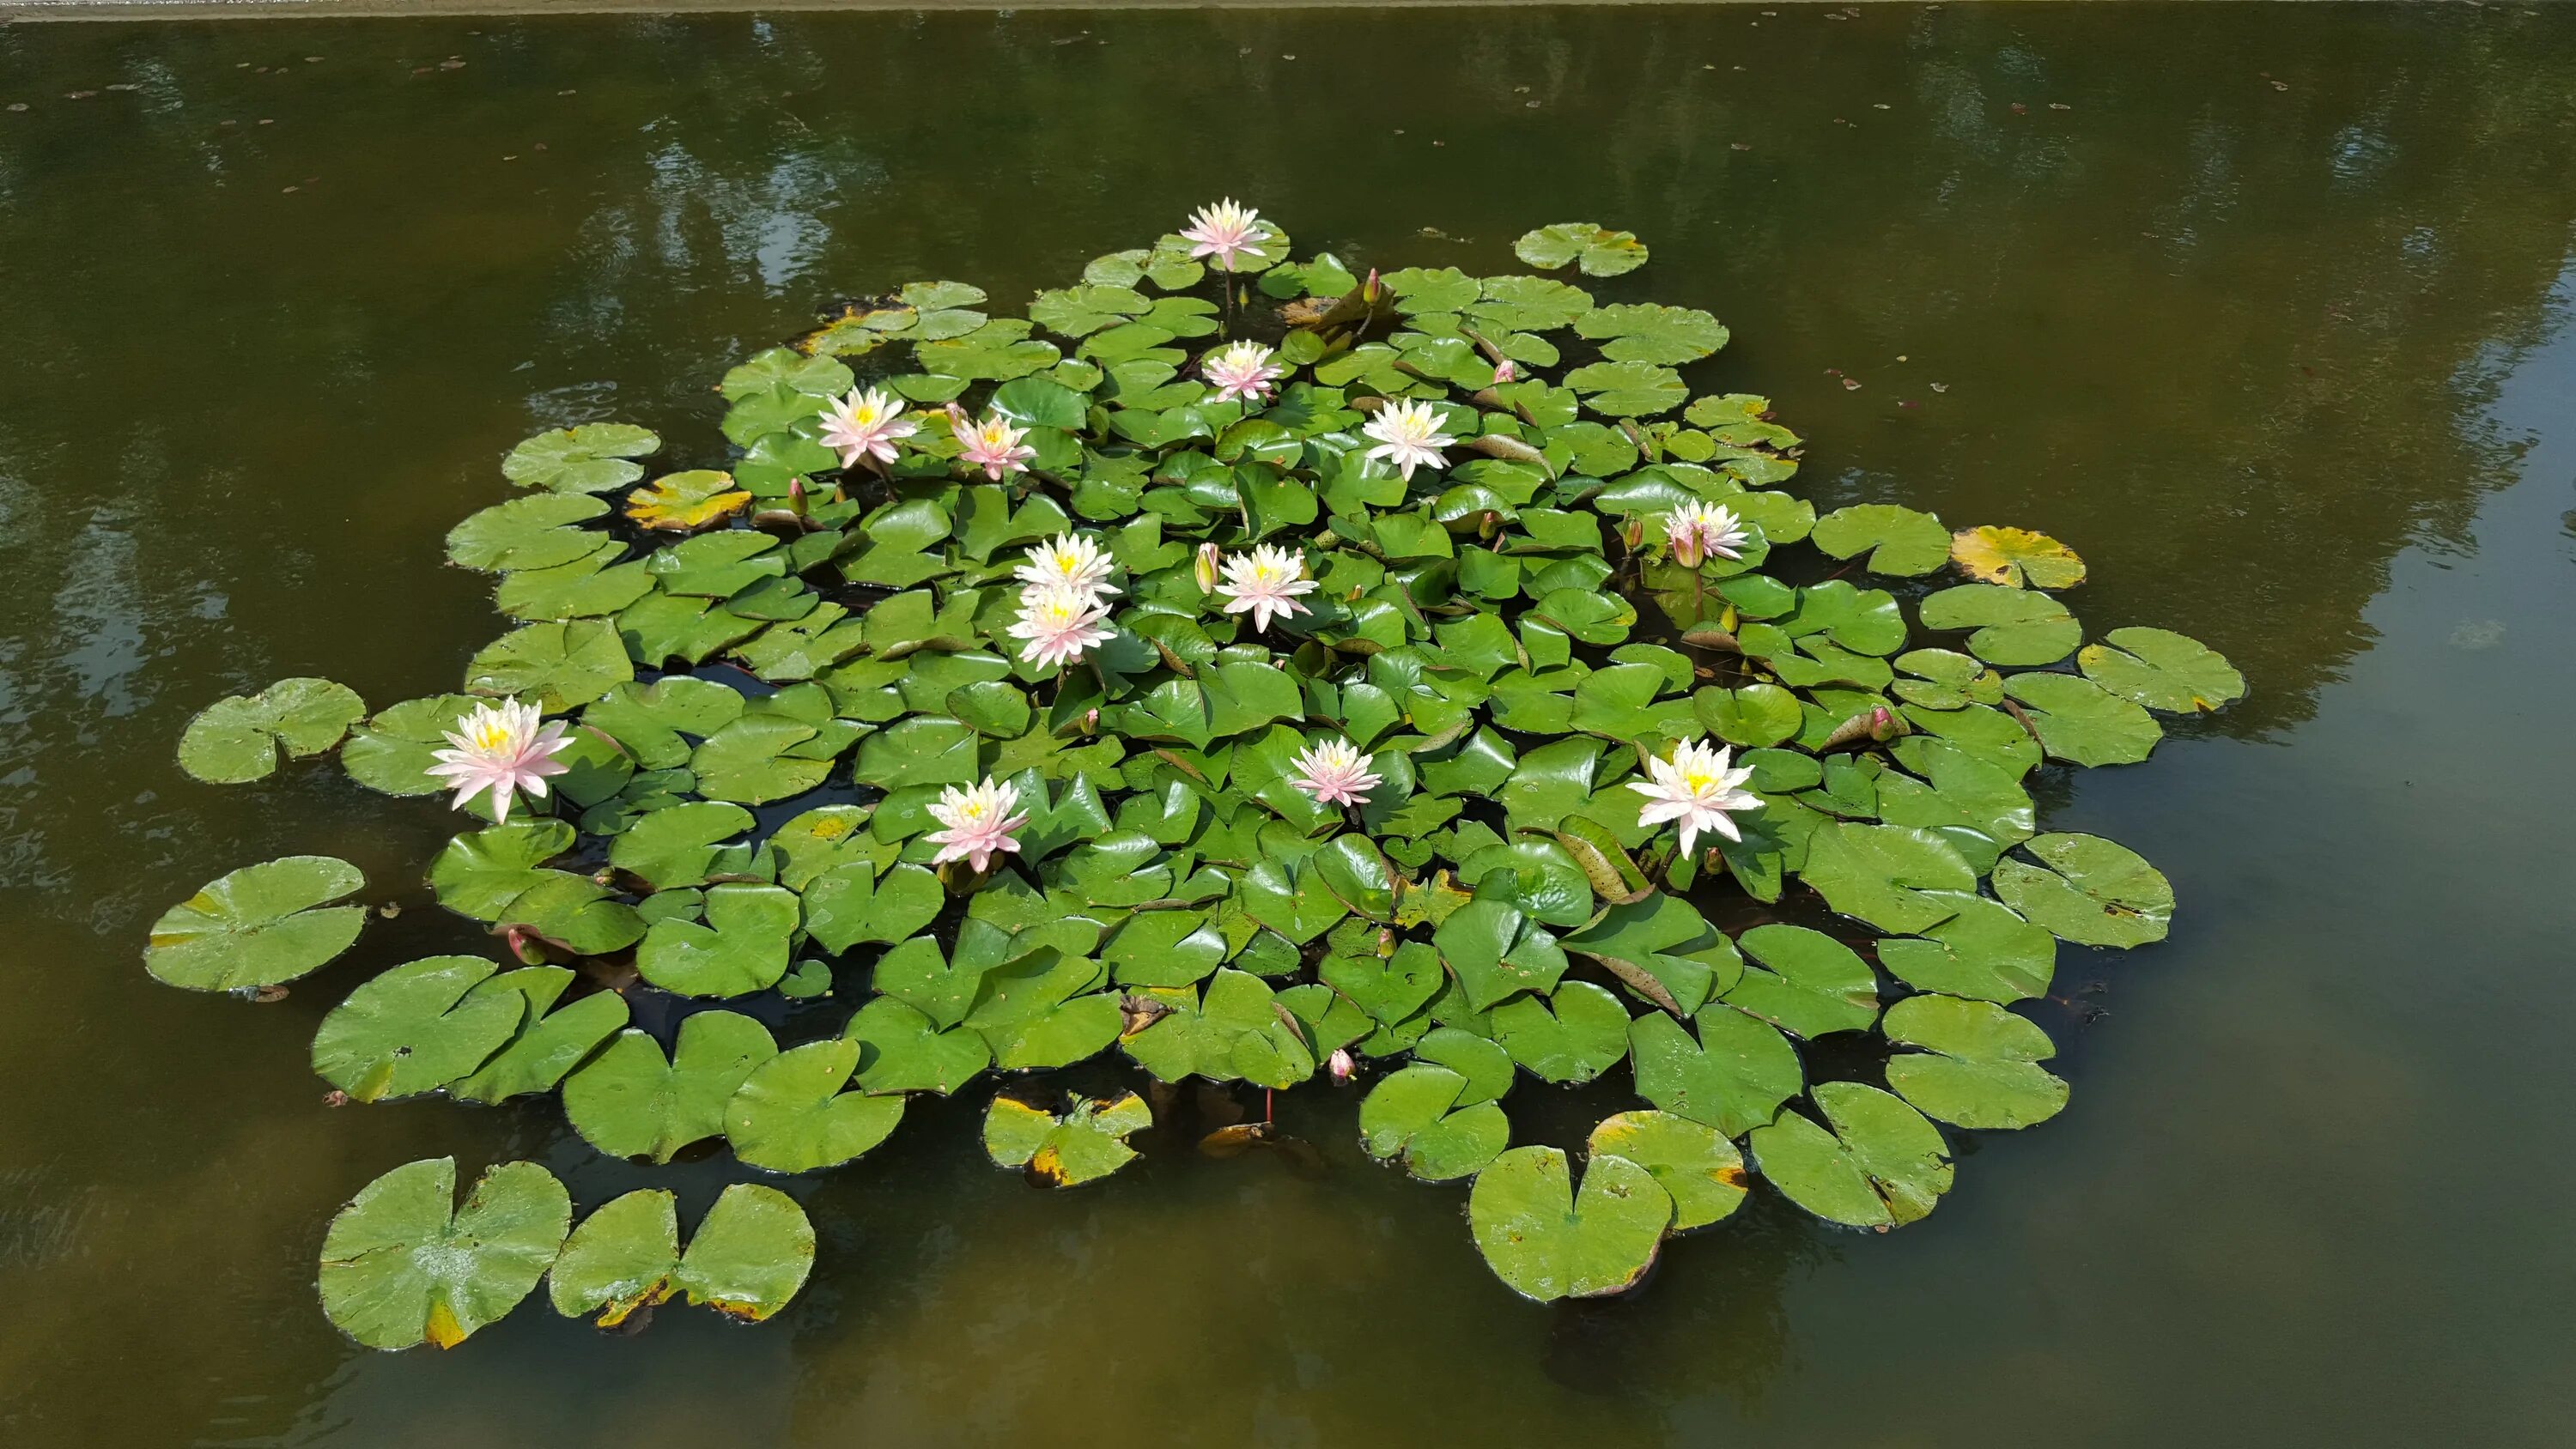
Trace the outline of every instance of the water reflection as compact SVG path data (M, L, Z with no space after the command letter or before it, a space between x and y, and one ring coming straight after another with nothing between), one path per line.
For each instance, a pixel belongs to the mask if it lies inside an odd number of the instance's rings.
M2426 761L2420 796L2372 793L2462 716L2522 738L2566 703L2533 683L2564 640L2565 487L2515 515L2514 589L2423 604L2391 572L2422 541L2467 571L2479 510L2533 460L2531 372L2569 244L2576 12L1958 7L1825 14L1738 9L822 16L1 29L0 189L0 599L0 881L21 1005L0 1017L0 1271L20 1318L0 1343L0 1426L13 1444L841 1443L1681 1441L1783 1422L1894 1442L1970 1440L2008 1403L2107 1444L2300 1389L2302 1432L2385 1441L2404 1419L2366 1410L2398 1386L2465 1397L2497 1443L2536 1412L2562 1312L2434 1385L2361 1376L2408 1337L2342 1288L2362 1240L2316 1227L2330 1193L2401 1276L2496 1283L2498 1260L2402 1226L2457 1215L2455 1178L2352 1170L2380 1138L2457 1137L2471 1078L2498 1133L2535 1090L2486 1034L2556 1020L2546 977L2514 977L2516 1009L2411 1032L2422 958L2534 961L2552 858L2554 787ZM1680 1245L1635 1302L1534 1309L1498 1292L1466 1242L1456 1192L1420 1189L1357 1161L1346 1097L1296 1098L1296 1129L1333 1154L1324 1180L1168 1151L1095 1191L1040 1196L975 1158L972 1103L928 1111L865 1167L799 1186L826 1240L815 1284L788 1322L749 1332L680 1312L625 1340L528 1312L445 1357L354 1355L312 1309L311 1260L330 1207L378 1171L416 1155L541 1156L588 1202L674 1177L695 1213L734 1171L722 1157L668 1174L597 1161L546 1107L324 1109L303 1061L314 1021L366 972L477 937L415 910L281 1006L257 1009L153 988L132 958L152 914L220 870L288 850L334 851L405 891L451 825L433 803L376 801L324 770L222 792L177 777L168 749L205 699L287 673L330 673L379 703L445 688L493 623L484 582L439 566L436 538L504 490L493 459L528 430L616 411L715 461L713 377L851 294L952 275L1013 301L1228 190L1356 264L1501 266L1530 224L1590 214L1645 234L1657 263L1601 293L1709 306L1738 337L1694 381L1768 392L1812 442L1804 486L1823 503L1886 498L2050 530L2088 556L2087 622L2171 624L2233 655L2257 693L2141 770L2042 782L2050 819L2126 838L2173 870L2188 907L2170 947L2066 982L2111 985L2107 1026L2057 1018L2076 1108L2041 1135L1981 1143L1935 1217L1887 1240L1824 1233L1766 1197L1725 1230ZM2401 870L2478 909L2475 942L2388 925L2373 880ZM2564 1200L2564 1168L2527 1170L2526 1201ZM2506 627L2490 651L2445 642L2488 619ZM1530 1131L1588 1115L1541 1096ZM2481 1203L2482 1232L2528 1224Z

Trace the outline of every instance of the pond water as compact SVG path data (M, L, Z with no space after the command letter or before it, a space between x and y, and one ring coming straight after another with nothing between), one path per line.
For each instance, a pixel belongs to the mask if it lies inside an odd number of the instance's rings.
M2576 1136L2567 1068L2576 775L2556 760L2576 698L2576 9L1948 6L876 15L7 27L0 42L0 889L12 1006L0 1015L0 1440L14 1446L313 1445L1699 1443L2560 1443L2576 1401ZM1351 1094L1298 1092L1281 1110L1330 1156L1321 1178L1169 1147L1096 1189L1044 1195L981 1162L969 1103L930 1113L866 1160L798 1188L823 1237L815 1280L785 1318L752 1330L677 1311L630 1339L523 1310L451 1354L373 1355L339 1339L313 1302L314 1256L330 1212L377 1172L421 1155L545 1160L587 1206L646 1181L676 1184L691 1216L741 1172L724 1156L663 1173L600 1160L541 1102L329 1110L304 1061L315 1020L369 971L478 938L420 909L268 1008L157 987L137 961L147 922L219 872L288 851L339 853L382 882L411 882L455 824L434 802L388 804L321 766L229 791L181 777L170 749L202 703L285 674L330 674L379 704L447 689L494 626L485 579L442 566L438 539L458 516L505 496L499 452L534 429L610 414L707 448L724 364L806 328L835 299L939 275L1021 298L1229 192L1353 263L1503 269L1520 230L1594 216L1650 241L1649 296L1718 312L1737 340L1690 375L1701 391L1760 390L1810 442L1803 491L2047 530L2086 555L2085 621L2183 629L2231 656L2254 695L2134 768L2088 771L2043 793L2043 824L2113 836L2163 866L2183 902L2170 942L2111 959L2070 954L2038 1017L2060 1041L2073 1104L2040 1130L1961 1139L1958 1185L1929 1220L1884 1238L1821 1228L1766 1191L1727 1229L1680 1244L1632 1300L1541 1308L1508 1295L1475 1255L1456 1190L1418 1187L1358 1157Z

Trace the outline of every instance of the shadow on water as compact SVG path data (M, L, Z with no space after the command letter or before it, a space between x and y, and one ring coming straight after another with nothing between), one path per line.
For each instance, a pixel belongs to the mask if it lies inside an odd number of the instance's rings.
M2220 1188L2351 1154L2258 1041L2222 979L2302 1022L2298 943L2329 938L2399 981L2398 945L2340 936L2356 907L2298 870L2378 820L2301 741L2378 640L2401 551L2467 561L2479 510L2526 460L2497 398L2547 329L2576 214L2576 10L1960 6L1676 9L750 16L0 28L0 764L0 886L20 1004L0 1017L0 1270L17 1318L0 1343L0 1437L15 1445L805 1443L1700 1442L1730 1427L1910 1445L2024 1437L2002 1403L2088 1443L2148 1443L2237 1411L2358 1444L2406 1437L2373 1368L2415 1341L2289 1276L2301 1230ZM848 295L952 275L1012 302L1228 192L1356 265L1502 267L1521 229L1585 215L1637 230L1656 262L1599 293L1710 307L1736 334L1693 383L1767 393L1810 442L1801 487L1822 504L1886 499L2050 531L2087 556L2086 622L2181 628L2233 656L2256 693L2138 770L2041 783L2042 817L2131 839L2174 871L2191 913L2173 944L2133 968L2069 965L2067 993L2120 973L2143 1008L2105 1035L2064 1011L2076 1109L2031 1139L1963 1143L1960 1188L1930 1220L1886 1240L1825 1232L1763 1192L1734 1224L1678 1245L1635 1299L1537 1308L1502 1293L1467 1244L1460 1195L1377 1171L1352 1146L1352 1092L1283 1098L1283 1122L1326 1153L1320 1179L1258 1152L1219 1163L1167 1142L1135 1170L1080 1194L1033 1194L976 1154L979 1099L933 1106L860 1168L794 1184L825 1240L814 1283L789 1317L756 1332L673 1311L636 1338L606 1338L532 1308L445 1357L354 1353L313 1309L312 1258L331 1207L379 1170L420 1155L546 1160L585 1203L668 1181L694 1215L739 1171L723 1155L652 1173L591 1155L548 1104L323 1109L304 1052L327 1005L388 963L482 944L468 925L413 908L275 1007L156 989L133 959L152 915L217 872L288 850L343 854L406 904L452 817L309 767L230 793L180 778L169 748L203 701L291 673L332 674L379 704L445 688L494 623L484 582L438 563L446 527L506 492L493 460L533 428L614 413L674 440L673 467L718 461L710 379ZM2361 1020L2295 1038L2309 1071L2386 1103L2478 1042ZM2463 1441L2545 1421L2547 1377L2466 1366L2433 1387ZM2155 1112L2186 1069L2257 1094L2254 1112L2205 1100L2193 1157L2165 1158ZM2418 1280L2495 1270L2380 1223ZM1579 1139L1590 1108L1523 1088L1539 1136ZM2410 717L2371 704L2360 760L2414 748ZM2388 1211L2440 1222L2441 1183L2377 1182ZM2068 1217L2126 1224L2116 1265ZM2212 1358L2169 1360L2148 1345L2207 1336ZM2225 835L2193 861L2183 820ZM2473 840L2457 814L2418 828Z

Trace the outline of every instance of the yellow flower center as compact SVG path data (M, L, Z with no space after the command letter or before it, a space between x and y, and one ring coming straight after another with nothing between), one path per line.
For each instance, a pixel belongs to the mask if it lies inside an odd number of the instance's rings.
M473 736L478 748L488 751L497 751L506 747L511 739L507 727L497 722L485 722L474 727Z

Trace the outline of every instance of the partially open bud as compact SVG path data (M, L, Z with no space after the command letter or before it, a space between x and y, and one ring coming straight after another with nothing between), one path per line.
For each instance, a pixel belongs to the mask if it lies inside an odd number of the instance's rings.
M1687 569L1698 569L1705 557L1702 534L1696 525L1684 522L1674 525L1667 538L1673 562Z
M1338 1083L1346 1083L1352 1079L1356 1071L1356 1063L1347 1048L1338 1048L1331 1054L1328 1065L1332 1080Z
M1195 578L1203 594L1213 592L1220 576L1220 567L1223 557L1218 545L1211 543L1201 543L1197 551L1194 567Z
M1517 378L1516 366L1513 360L1506 358L1495 367L1494 384L1498 386L1514 382Z

